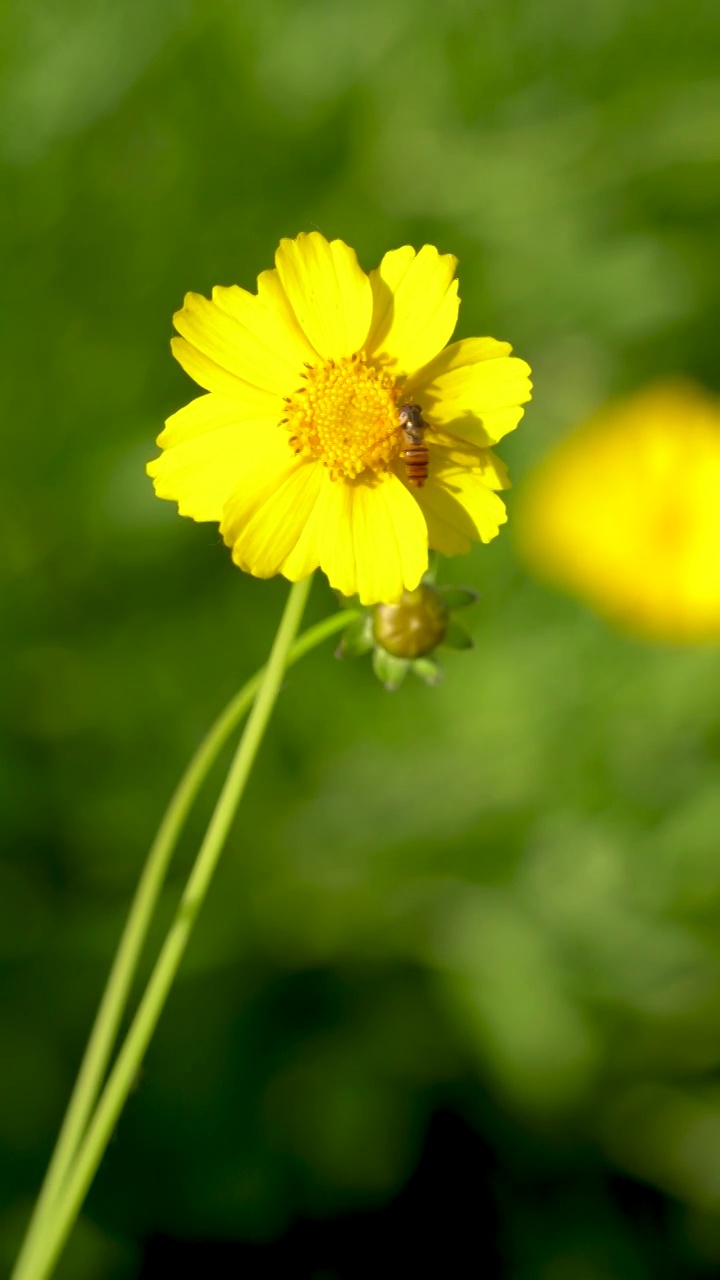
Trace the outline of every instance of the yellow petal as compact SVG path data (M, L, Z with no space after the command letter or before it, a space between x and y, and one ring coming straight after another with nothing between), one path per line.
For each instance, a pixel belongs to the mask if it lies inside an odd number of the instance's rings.
M236 287L214 289L212 302L199 294L189 293L185 296L183 308L172 317L177 330L192 346L219 367L245 382L281 397L298 388L303 361L297 357L292 333L285 324L281 312L274 309L258 297Z
M431 461L435 462L435 467L431 467L431 475L441 477L449 471L457 468L475 471L487 487L493 490L507 489L511 487L507 466L492 450L478 447L465 441L456 439L446 434L433 431L426 437L431 444Z
M221 367L198 350L183 338L173 337L170 344L173 355L184 370L197 384L206 390L226 397L238 399L245 403L252 397L258 405L271 406L276 412L283 403L282 396L272 394L248 383Z
M397 600L405 589L414 589L427 567L427 527L418 505L393 474L372 482L332 481L326 468L313 460L295 459L288 465L269 458L246 474L227 502L220 530L239 567L261 578L280 573L296 582L321 566L333 587L348 596L358 594L363 604Z
M273 311L283 324L283 341L286 345L288 354L292 353L293 361L299 368L303 368L306 362L313 363L317 358L317 354L299 323L283 287L278 271L274 268L261 272L257 279L258 296L265 307Z
M156 443L165 450L194 437L206 434L217 428L248 421L264 420L275 422L273 402L268 413L268 398L262 392L258 397L253 394L255 389L247 387L249 395L244 399L212 393L198 397L168 417L165 422L164 428L157 438Z
M415 589L427 567L427 526L418 504L398 478L391 473L373 480L326 481L321 492L321 508L318 514L317 535L320 547L320 564L333 587L347 596L358 594L362 604L398 601L404 589Z
M510 345L487 338L470 338L453 344L440 353L432 362L409 378L403 389L403 397L407 400L418 399L429 422L460 438L466 439L482 447L496 442L516 426L525 411L520 407L531 398L530 368L525 361L509 355Z
M325 473L323 466L314 460L291 458L290 464L275 457L267 458L246 475L227 501L220 530L227 545L231 546L233 560L241 569L265 579L281 572L294 581L311 573L318 564L317 547L310 547L310 556L302 552L290 561L299 542L304 537L311 521Z
M507 519L505 505L492 489L506 486L507 480L503 464L490 453L480 450L473 451L476 459L472 465L453 456L453 452L431 447L429 477L425 487L415 491L417 499L426 515L431 534L450 542L449 529L466 544L467 540L489 542L498 534L499 528ZM449 554L458 553L431 542L434 547Z
M288 300L305 335L322 359L337 359L350 355L364 347L372 314L372 292L368 278L360 267L354 250L340 240L329 242L318 232L301 233L296 239L282 239L275 258L279 277Z
M418 252L408 246L386 253L379 267L370 274L373 296L373 312L372 325L366 348L368 354L387 362L399 376L417 369L432 359L449 340L456 326L459 302L454 274L458 260L450 254L441 255L434 246L426 245Z
M221 519L225 502L251 458L259 451L267 451L269 439L279 441L291 458L287 434L271 417L245 416L238 402L216 395L205 395L193 401L168 419L164 430L157 440L165 451L147 465L147 472L153 479L157 497L177 501L179 513L200 521Z
M428 530L428 542L429 548L447 556L453 556L468 553L471 549L471 539L463 533L440 514L421 495L419 499Z
M293 390L299 385L298 379L306 361L312 362L317 356L299 325L285 294L276 270L267 270L258 277L258 292L257 296L237 286L213 288L211 300L247 330L254 344L253 359L258 359L256 347L260 346L268 375L278 377L278 368L283 382Z

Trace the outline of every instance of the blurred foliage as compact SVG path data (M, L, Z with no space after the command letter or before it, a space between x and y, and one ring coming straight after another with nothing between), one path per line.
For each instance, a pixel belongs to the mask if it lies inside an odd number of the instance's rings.
M669 372L717 379L720 168L719 8L705 0L502 0L263 0L7 0L0 96L6 426L0 500L5 726L0 755L5 833L0 872L2 1251L9 1254L41 1174L144 853L174 780L211 718L266 654L285 588L242 578L210 525L194 525L154 498L142 468L164 416L187 401L190 385L168 355L169 320L185 290L252 281L270 263L278 237L314 227L355 244L367 269L391 246L429 241L460 256L461 336L480 332L510 339L536 370L536 403L502 451L517 480L557 437L608 396ZM478 586L474 653L449 655L442 690L411 683L388 696L363 662L340 664L317 652L292 675L175 993L63 1268L67 1280L136 1275L135 1240L150 1232L268 1238L300 1213L326 1214L390 1199L414 1168L432 1109L453 1105L486 1132L507 1183L554 1178L556 1207L529 1214L504 1197L507 1274L513 1280L632 1280L661 1274L604 1188L607 1171L626 1170L671 1198L662 1274L688 1277L720 1266L720 652L642 647L524 578L506 531L496 543L442 569L446 580ZM211 798L207 795L165 897L166 919ZM310 615L335 607L331 592L318 581Z

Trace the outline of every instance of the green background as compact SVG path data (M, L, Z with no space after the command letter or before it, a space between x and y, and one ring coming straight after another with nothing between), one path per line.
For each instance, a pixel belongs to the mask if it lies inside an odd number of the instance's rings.
M509 341L535 368L535 399L517 433L500 447L517 483L557 437L610 396L672 372L717 382L720 168L720 8L709 0L442 0L208 0L12 0L5 6L0 121L4 429L0 503L4 728L0 757L4 836L0 876L1 1039L0 1068L0 1252L11 1254L47 1157L134 883L169 791L210 720L266 653L287 588L241 576L211 525L195 525L155 498L143 470L164 417L195 393L169 355L170 318L185 292L235 282L251 287L282 236L316 228L353 244L367 270L392 246L430 242L460 256L461 336L488 333ZM455 1110L485 1135L507 1189L500 1209L505 1273L512 1280L617 1280L718 1274L720 1252L720 652L640 645L526 579L506 528L496 543L443 566L443 579L478 586L473 653L449 655L441 689L411 681L390 696L373 680L367 660L343 664L318 651L290 676L236 827L161 1026L64 1265L66 1280L134 1277L144 1235L272 1239L299 1215L322 1216L390 1202L416 1167L429 1117L438 1106ZM660 1235L625 1211L607 1188L620 1171L667 1196ZM162 903L167 921L213 794L209 788ZM310 617L336 607L325 581L316 581Z

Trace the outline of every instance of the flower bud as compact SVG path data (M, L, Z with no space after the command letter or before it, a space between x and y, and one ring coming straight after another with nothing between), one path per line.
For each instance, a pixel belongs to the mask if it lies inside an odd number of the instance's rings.
M430 653L444 640L449 621L449 610L439 592L433 586L423 582L413 591L406 591L397 604L380 604L373 610L373 634L376 642L389 653L397 657L411 660Z

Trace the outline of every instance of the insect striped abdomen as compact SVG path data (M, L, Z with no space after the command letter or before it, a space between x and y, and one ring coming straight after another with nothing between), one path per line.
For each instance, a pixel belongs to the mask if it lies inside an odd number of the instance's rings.
M414 487L421 487L427 482L429 467L429 450L427 445L423 443L406 444L404 454L406 469L406 476L408 484Z
M400 424L404 438L405 447L402 451L406 466L406 479L409 486L422 487L428 479L429 465L429 450L423 439L427 424L423 419L421 405L410 403L401 407L399 412Z

